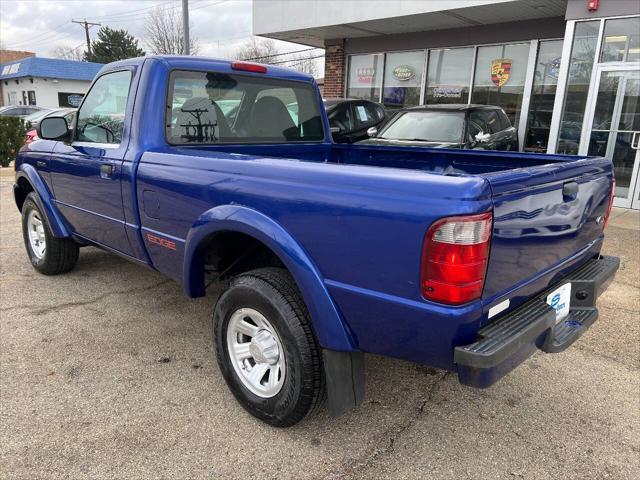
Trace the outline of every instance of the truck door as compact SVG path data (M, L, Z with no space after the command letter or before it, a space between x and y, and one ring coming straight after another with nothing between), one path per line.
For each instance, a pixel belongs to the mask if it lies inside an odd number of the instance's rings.
M57 143L51 155L51 176L56 204L76 233L93 241L130 255L132 251L126 236L121 187L122 164L127 146L123 138L125 112L129 95L132 73L129 69L106 73L95 81L78 111L72 144Z

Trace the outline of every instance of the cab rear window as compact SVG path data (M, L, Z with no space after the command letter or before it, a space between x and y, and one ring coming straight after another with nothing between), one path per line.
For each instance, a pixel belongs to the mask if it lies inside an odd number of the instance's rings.
M324 135L316 92L312 86L306 83L216 72L174 71L170 77L166 124L167 138L170 144L269 143L310 142L323 141Z

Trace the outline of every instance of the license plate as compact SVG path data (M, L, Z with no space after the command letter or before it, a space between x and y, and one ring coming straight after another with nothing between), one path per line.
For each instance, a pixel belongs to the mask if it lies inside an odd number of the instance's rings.
M549 294L546 299L547 304L551 306L556 311L556 324L565 318L569 314L571 295L571 283L568 283L561 286Z

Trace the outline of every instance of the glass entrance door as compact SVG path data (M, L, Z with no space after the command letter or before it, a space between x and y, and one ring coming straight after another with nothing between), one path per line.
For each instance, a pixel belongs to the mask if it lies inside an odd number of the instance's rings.
M637 65L600 65L596 73L596 81L589 98L586 122L589 134L583 135L580 150L581 154L603 156L613 160L616 183L614 205L629 208L638 208L638 196L640 192L638 185L638 170L640 166L640 70Z

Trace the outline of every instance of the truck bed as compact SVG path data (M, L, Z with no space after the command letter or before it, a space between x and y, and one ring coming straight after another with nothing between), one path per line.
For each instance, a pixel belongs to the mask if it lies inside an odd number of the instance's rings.
M449 334L461 343L473 341L479 327L489 321L489 308L508 299L512 308L546 288L566 271L580 266L599 253L603 235L602 219L606 213L612 180L611 163L606 159L503 152L458 151L435 149L304 144L271 146L263 145L199 147L167 147L145 153L140 162L137 182L138 198L154 190L160 199L159 210L170 216L141 213L143 232L159 232L175 239L179 251L195 218L213 206L234 203L252 208L277 221L314 258L332 296L342 310L362 349L373 353L390 354L404 345L403 358L416 361L427 358L445 368L448 362L440 363L449 347L430 342L422 333L446 328L444 323L454 309L461 318ZM476 316L478 305L443 309L423 299L419 289L420 253L425 232L434 221L445 216L472 214L493 211L493 238L480 315ZM146 245L157 268L175 277L179 271L178 257L166 257L153 245ZM414 340L389 338L389 331L408 331L404 328L391 328L393 322L408 322L422 331ZM577 183L575 196L562 193L567 183ZM379 317L371 323L371 305L375 305ZM416 315L410 319L404 308L411 308Z
M291 145L280 145L276 147L268 145L219 146L203 147L208 150L251 155L269 155L275 157L306 161L416 170L442 175L480 175L516 169L577 161L587 159L585 156L553 155L504 151L464 150L438 148L344 144L316 146L306 144L301 146Z

